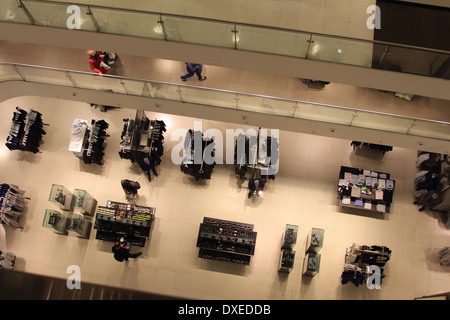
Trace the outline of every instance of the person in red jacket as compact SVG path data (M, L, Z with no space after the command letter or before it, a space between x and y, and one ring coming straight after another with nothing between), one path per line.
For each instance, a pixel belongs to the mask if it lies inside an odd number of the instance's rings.
M91 70L97 73L101 76L108 73L107 69L111 69L110 68L104 61L105 55L100 51L88 50L87 53L89 55L89 59L90 65Z

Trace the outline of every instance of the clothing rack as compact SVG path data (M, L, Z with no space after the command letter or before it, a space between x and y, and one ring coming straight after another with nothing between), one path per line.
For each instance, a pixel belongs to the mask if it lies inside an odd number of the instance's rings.
M104 146L105 137L108 137L106 130L109 126L109 124L103 120L98 120L92 119L90 125L86 120L76 119L72 125L72 135L69 150L73 152L80 160L87 164L95 163L99 165L103 164L104 150Z
M372 274L369 267L373 265L380 267L380 282L385 277L383 268L390 259L391 253L392 252L388 247L375 245L369 246L363 245L359 246L355 242L351 247L346 249L344 269L341 276L341 282L343 285L349 282L353 283L357 287L365 283Z
M13 116L10 131L5 145L12 151L15 150L27 151L35 153L39 153L39 146L42 140L42 138L46 133L43 129L43 125L49 125L42 122L42 114L35 110L31 109L29 113L17 106Z
M275 162L272 156L272 143L274 143L274 149L278 155L279 149L279 144L278 139L268 136L264 144L266 154L264 154L260 148L260 138L261 126L256 137L256 145L251 146L257 150L250 150L250 140L255 137L250 135L240 134L237 137L235 145L235 153L234 157L235 165L235 173L239 175L241 179L244 179L248 169L252 169L250 179L254 179L257 174L264 180L270 179L274 180L276 175L263 175L264 169L267 169L278 161L278 157ZM260 160L262 158L267 159L264 155L270 156L270 161L266 163ZM244 148L243 152L238 152L238 145L241 145L244 144ZM249 158L253 155L253 159Z
M163 120L151 120L149 128L149 137L147 142L148 148L143 151L145 155L138 162L138 163L142 170L147 176L150 182L151 180L151 173L152 171L156 177L158 175L156 171L156 166L160 165L161 161L164 151L164 147L163 142L164 138L163 134L166 130L166 126Z
M194 177L196 181L203 179L211 179L211 175L216 162L209 164L205 162L206 151L208 146L215 144L212 138L204 137L202 132L198 131L194 131L190 129L187 133L185 138L184 145L186 158L182 160L181 171ZM195 135L201 135L202 147L201 151L202 163L195 163L194 159L196 158L194 140ZM213 149L211 156L214 156L214 151Z
M17 186L13 184L1 183L0 186L0 222L11 226L17 228L23 229L19 221L25 205L25 200L29 200L30 198L24 196L25 192Z
M351 144L353 146L353 150L359 149L365 147L367 147L373 150L379 151L383 153L384 154L385 153L393 150L393 147L384 145L368 143L364 142L356 141L352 141Z
M436 153L422 151L418 151L416 162L417 171L418 171L414 179L415 190L414 195L414 204L418 204L419 211L430 210L441 211L446 212L447 216L450 209L450 187L449 183L450 169L450 163L447 156Z
M155 158L151 160L158 164L159 164L164 151L163 140L164 139L163 134L166 130L166 126L163 120L151 120L148 118L143 110L137 110L134 119L130 117L123 119L123 129L121 134L121 138L119 155L121 159L128 159L133 163L137 163L141 166L143 160L151 156ZM150 169L146 167L142 169L145 173Z

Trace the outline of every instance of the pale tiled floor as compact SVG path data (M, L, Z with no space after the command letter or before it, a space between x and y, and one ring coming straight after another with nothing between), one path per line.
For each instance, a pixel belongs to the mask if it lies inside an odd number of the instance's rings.
M448 291L450 287L449 271L439 266L437 250L449 244L449 231L444 228L438 214L431 212L419 212L412 202L416 150L396 148L381 158L355 154L348 141L280 131L280 169L275 180L268 182L263 198L248 200L245 188L241 188L231 166L216 165L211 180L197 184L171 162L170 152L175 144L170 138L176 128L191 128L195 119L149 113L148 117L163 119L168 127L165 137L165 153L158 177L148 182L138 167L118 156L122 118L134 115L135 110L117 109L103 113L83 103L35 97L22 97L0 103L0 141L6 140L14 107L33 108L43 113L44 122L50 124L39 154L11 151L0 143L1 181L18 184L31 199L27 204L24 230L14 230L6 226L7 249L18 256L16 269L65 279L67 266L80 265L82 281L197 299L406 299ZM140 258L126 263L115 262L110 251L111 243L96 240L93 229L89 240L57 235L41 226L45 209L57 209L48 200L51 184L62 184L70 190L76 188L85 189L103 206L107 200L121 201L125 198L119 182L122 178L137 179L141 185L139 204L157 207L156 216L150 237ZM396 181L393 211L385 216L374 216L365 212L343 212L336 203L336 184L340 165L345 165L389 172ZM203 216L254 224L258 235L255 254L249 267L197 258L196 238ZM386 266L387 276L380 291L340 284L345 250L354 243L385 245L392 249L392 257ZM74 118L106 120L110 124L104 166L85 165L67 150ZM313 278L301 277L306 237L312 227L325 228L325 234L320 273ZM299 240L295 248L297 253L293 272L288 275L277 273L282 233L286 224L299 224ZM203 128L236 129L238 125L203 120Z
M450 106L448 101L426 97L416 96L411 102L395 97L393 93L338 83L332 83L322 90L308 88L299 78L289 77L258 72L205 65L203 74L208 77L207 81L200 82L194 77L185 82L192 85L279 97L320 103L408 116L450 122ZM0 62L12 62L83 71L90 71L86 51L52 46L45 46L0 40ZM186 73L184 62L161 59L132 56L119 54L119 60L109 73L127 77L182 83L180 76Z

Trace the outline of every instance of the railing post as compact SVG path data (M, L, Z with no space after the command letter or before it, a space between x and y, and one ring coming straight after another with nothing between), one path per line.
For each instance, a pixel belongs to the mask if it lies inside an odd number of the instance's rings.
M181 87L179 84L177 87L177 90L175 90L179 93L180 101L180 102L184 102L183 100Z
M298 109L298 104L296 101L293 107L294 110L293 113L292 117L295 117L296 110Z
M308 59L309 52L311 43L314 43L313 39L312 41L312 36L314 35L310 34L310 38L311 39L307 40L308 44L308 49L307 47L306 55L305 59Z
M87 12L86 14L90 16L91 20L95 27L97 33L98 32L100 31L100 27L97 21L96 20L94 15L91 10L89 6L87 6Z
M26 79L21 73L18 69L16 65L17 64L13 64L13 68L16 72L22 79L23 81L27 81Z
M163 19L162 20L162 16L163 15L159 14L159 21L156 22L159 23L161 26L163 30L164 37L164 41L165 39L167 42L168 37L167 39L167 35Z
M236 26L236 22L234 25L234 30L231 30L232 33L234 33L234 49L237 50L237 34L238 32Z
M384 51L378 65L378 67L381 67L387 54L391 53L389 51L390 46L388 45Z
M71 76L69 72L67 70L65 73L67 78L72 82L73 87L77 88L76 87L76 82L74 80Z
M235 95L235 98L234 98L236 102L236 103L235 106L236 104L236 109L239 109L239 95L237 92Z
M26 7L23 3L22 0L17 0L18 6L20 8L22 8L30 21L30 23L34 25L35 24L35 20L34 18Z
M352 118L350 122L349 126L352 126L352 124L355 118L358 116L357 111L355 111L352 116Z
M126 87L125 82L124 83L122 79L120 79L120 85L121 83L127 95L128 94L129 94Z
M409 134L409 132L413 127L414 126L416 125L416 121L417 121L415 118L408 128L405 133L405 134Z

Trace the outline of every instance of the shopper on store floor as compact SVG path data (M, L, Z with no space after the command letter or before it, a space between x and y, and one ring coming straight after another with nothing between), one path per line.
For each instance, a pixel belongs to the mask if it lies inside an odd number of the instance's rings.
M140 189L140 185L139 182L135 181L127 180L129 179L123 179L125 180L121 180L121 185L125 193L126 197L127 200L131 199L129 198L135 199L137 196L138 189Z
M114 255L115 260L120 261L118 262L128 261L129 258L136 258L138 257L143 253L141 252L134 254L133 254L129 252L130 248L130 246L127 241L123 238L120 239L120 240L116 242L114 246L112 247L112 251Z
M265 181L263 179L259 178L253 178L249 180L248 188L249 188L248 198L250 199L254 192L255 193L258 195L256 196L260 196L260 192L261 194L263 190L265 185Z
M181 77L182 81L184 82L195 74L197 75L199 81L202 81L207 79L207 77L201 75L203 66L202 64L192 63L186 62L186 68L188 72L188 73L182 76Z

